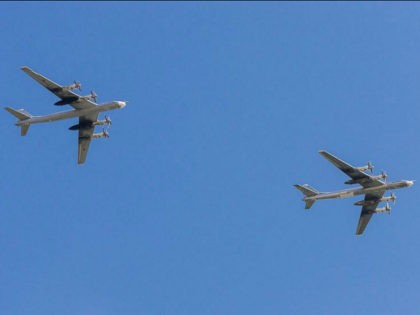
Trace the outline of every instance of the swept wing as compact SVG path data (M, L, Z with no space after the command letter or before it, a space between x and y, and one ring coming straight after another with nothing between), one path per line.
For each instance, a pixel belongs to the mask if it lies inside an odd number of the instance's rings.
M28 67L24 66L25 67L20 68L31 77L61 99L63 101L67 104L71 105L74 109L83 109L92 108L96 106L97 104L75 93L71 90L64 86L62 86L39 74L34 71Z
M95 127L93 123L97 121L98 113L93 114L79 117L79 124L80 126L78 138L78 164L82 164L85 162L91 140L91 137L94 131Z
M356 235L361 235L364 231L378 205L379 201L382 197L385 191L385 190L380 191L379 189L378 191L377 191L373 193L369 193L365 195L365 201L370 202L368 205L364 205L362 208L358 224L356 231Z
M345 162L324 150L318 152L339 169L347 175L353 180L361 185L365 188L374 187L378 187L384 185L384 182L379 179L375 178L371 176L351 165Z
M97 106L97 104L86 98L75 93L67 87L58 84L25 66L20 68L31 77L43 86L61 99L63 103L71 105L74 109L79 110L93 108ZM96 127L92 124L97 121L98 113L92 113L92 114L79 117L79 121L78 150L78 163L82 164L85 162L91 140L91 137Z
M356 231L356 235L361 235L364 231L371 218L375 211L386 189L381 189L381 186L384 186L384 182L379 179L369 175L355 167L345 162L324 150L321 150L319 153L325 157L329 161L339 169L347 175L356 183L358 183L365 188L377 187L379 189L370 192L366 194L364 200L367 203L362 208L358 224Z

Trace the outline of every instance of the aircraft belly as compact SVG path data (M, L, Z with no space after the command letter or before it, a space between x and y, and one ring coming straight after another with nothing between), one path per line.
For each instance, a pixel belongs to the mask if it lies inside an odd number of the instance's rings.
M96 108L95 109L77 110L73 110L71 111L54 113L49 115L43 116L37 116L30 119L26 122L31 124L49 122L56 121L65 119L77 117L89 115L98 111Z
M343 192L345 193L340 193L339 196L339 198L353 197L355 195L354 192Z

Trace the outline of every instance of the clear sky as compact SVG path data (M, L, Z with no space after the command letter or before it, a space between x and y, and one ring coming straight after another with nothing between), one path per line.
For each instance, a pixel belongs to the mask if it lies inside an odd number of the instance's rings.
M93 89L101 101L128 100L126 108L111 113L110 139L93 140L85 166L77 165L77 132L67 130L76 120L31 126L26 137L21 137L13 116L1 109L0 258L0 313L14 315L223 314L418 314L420 310L420 215L417 186L395 192L398 198L391 215L374 215L362 238L354 235L361 208L352 205L361 198L319 201L306 213L300 192L291 185L307 183L322 191L342 189L347 178L317 153L322 148L357 166L372 161L377 171L386 170L390 180L420 179L419 159L420 147L420 3L289 2L189 2L1 3L0 8L0 105L25 109L36 116L64 109L52 105L58 99L19 69L25 65L63 85L79 79L86 95Z

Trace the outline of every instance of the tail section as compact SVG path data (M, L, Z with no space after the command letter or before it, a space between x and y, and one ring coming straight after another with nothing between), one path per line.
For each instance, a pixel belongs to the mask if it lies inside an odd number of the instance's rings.
M22 121L23 120L29 119L33 117L33 116L29 114L29 113L22 109L17 110L10 107L5 107L6 110L13 115L18 119Z
M305 184L305 185L297 185L293 185L303 193L305 197L311 197L316 195L320 193L317 190L310 186ZM304 197L305 205L305 209L310 209L316 200L315 199L305 200L305 198Z
M29 113L22 109L17 110L10 107L5 107L6 110L13 115L20 121L23 121L32 118L33 116L29 114ZM30 126L30 124L22 124L21 127L21 136L25 136L27 133Z

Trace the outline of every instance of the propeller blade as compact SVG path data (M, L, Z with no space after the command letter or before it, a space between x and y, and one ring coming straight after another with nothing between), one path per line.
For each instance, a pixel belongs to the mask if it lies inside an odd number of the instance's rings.
M385 182L386 182L388 175L387 176L386 172L382 171L381 175L384 181Z
M391 195L391 201L392 199L394 206L396 201L396 196L393 192Z
M80 91L81 91L81 83L75 80L74 83L74 87Z
M368 169L369 169L371 173L373 173L374 165L370 162L368 162Z
M91 99L94 100L95 104L97 101L97 94L93 91L91 91Z
M105 128L103 130L103 135L105 138L109 138L109 134Z

